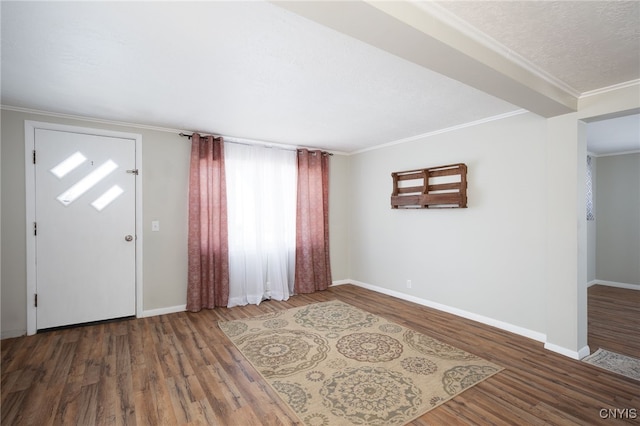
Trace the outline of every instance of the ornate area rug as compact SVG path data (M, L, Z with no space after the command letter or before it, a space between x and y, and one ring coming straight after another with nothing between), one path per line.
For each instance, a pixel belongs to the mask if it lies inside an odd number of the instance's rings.
M402 425L420 416L463 391L502 370L499 366L432 338L339 301L331 301L295 308L266 315L237 321L219 322L219 326L241 352L306 425Z
M640 359L612 352L600 348L595 352L581 360L599 367L625 376L640 381Z

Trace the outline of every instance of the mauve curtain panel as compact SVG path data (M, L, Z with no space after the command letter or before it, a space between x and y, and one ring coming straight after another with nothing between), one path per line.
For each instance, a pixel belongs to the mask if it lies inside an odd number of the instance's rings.
M189 190L188 272L187 311L196 312L204 308L211 309L217 306L226 306L229 295L229 276L225 171L223 145L222 139L211 136L202 137L193 133L190 163Z
M321 151L301 149L298 153L298 179L297 202L296 239L296 261L294 290L296 294L311 293L320 290L326 290L332 283L329 252L328 199L329 181L328 177L329 165L329 155Z

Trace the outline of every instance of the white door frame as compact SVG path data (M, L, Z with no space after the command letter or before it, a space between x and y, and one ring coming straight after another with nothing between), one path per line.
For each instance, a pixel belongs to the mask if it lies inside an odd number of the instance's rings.
M141 177L142 171L142 134L129 133L44 122L25 120L25 163L26 217L26 273L27 281L26 285L27 315L27 335L34 335L37 331L37 310L34 303L34 299L36 291L36 240L34 236L35 208L35 169L33 165L33 151L35 144L35 129L53 130L102 136L122 138L135 140L135 166L139 172L139 176L135 181L135 204L136 212L135 221L136 245L135 260L136 274L135 278L136 310L136 317L143 317L142 248L143 244L142 199L142 181Z

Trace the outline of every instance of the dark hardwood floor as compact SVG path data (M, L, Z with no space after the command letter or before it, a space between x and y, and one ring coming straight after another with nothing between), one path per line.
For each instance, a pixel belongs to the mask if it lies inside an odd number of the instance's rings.
M640 357L640 291L610 287L601 285L595 285L588 288L588 343L592 353L601 348L634 357Z
M60 330L1 341L1 425L91 425L95 424L150 425L200 424L219 425L284 425L299 424L295 416L231 344L217 326L217 321L242 318L322 301L338 299L392 320L501 365L506 369L413 421L413 425L487 425L491 424L540 425L640 424L640 382L567 358L544 349L541 343L478 323L350 285L343 285L310 295L294 296L286 302L268 301L260 305L189 313L181 313ZM640 345L637 296L592 287L589 291L590 327L589 344L637 356ZM608 327L610 317L630 328ZM625 415L607 415L610 409L627 410Z

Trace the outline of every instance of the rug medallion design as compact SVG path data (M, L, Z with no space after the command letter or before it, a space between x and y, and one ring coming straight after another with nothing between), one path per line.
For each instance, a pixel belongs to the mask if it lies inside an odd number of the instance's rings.
M315 304L242 320L219 322L219 326L239 350L306 425L402 425L420 416L463 391L502 370L499 366L442 342L339 301L332 301Z

